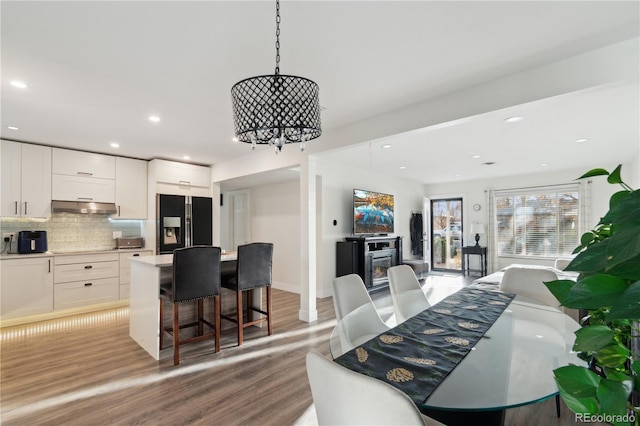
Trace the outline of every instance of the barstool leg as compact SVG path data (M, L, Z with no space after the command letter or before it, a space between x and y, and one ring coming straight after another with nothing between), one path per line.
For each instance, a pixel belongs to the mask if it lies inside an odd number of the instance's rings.
M237 324L238 346L242 345L243 341L243 308L242 291L237 291Z
M180 343L179 334L179 311L178 304L174 302L173 307L173 338L174 360L174 365L178 365L180 361L179 352L179 341Z
M214 297L215 318L214 316L215 323L215 351L216 353L220 351L220 345L221 323L221 297L220 295Z
M268 335L272 335L273 331L272 326L272 291L271 286L267 286L266 288L267 294L267 315L268 331Z

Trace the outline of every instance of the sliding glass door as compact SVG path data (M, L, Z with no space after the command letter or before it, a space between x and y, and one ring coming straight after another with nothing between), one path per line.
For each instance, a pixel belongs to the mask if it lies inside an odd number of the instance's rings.
M441 271L462 272L462 250L463 242L462 238L463 234L462 223L462 198L451 198L449 199L437 199L431 200L431 257L432 269L436 271Z

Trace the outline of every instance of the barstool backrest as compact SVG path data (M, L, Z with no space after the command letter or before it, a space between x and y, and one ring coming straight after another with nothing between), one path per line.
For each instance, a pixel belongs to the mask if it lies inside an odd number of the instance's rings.
M237 285L239 291L268 286L271 286L272 278L272 267L273 247L272 243L259 243L251 243L239 246L237 252Z
M174 302L182 302L215 296L220 294L221 280L221 251L220 247L205 246L194 246L174 250L173 255L173 269L172 292Z

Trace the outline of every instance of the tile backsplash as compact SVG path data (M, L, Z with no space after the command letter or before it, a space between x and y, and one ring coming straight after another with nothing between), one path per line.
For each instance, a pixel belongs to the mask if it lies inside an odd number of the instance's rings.
M47 232L48 250L54 252L80 251L91 250L109 250L115 248L114 231L121 231L123 237L141 237L144 220L111 220L106 216L63 213L54 213L50 219L0 218L0 225L1 233L11 232L16 234L20 231L29 230L27 231L43 230ZM6 253L9 246L0 240L1 249L2 253ZM17 253L17 244L15 241L11 247L10 253Z

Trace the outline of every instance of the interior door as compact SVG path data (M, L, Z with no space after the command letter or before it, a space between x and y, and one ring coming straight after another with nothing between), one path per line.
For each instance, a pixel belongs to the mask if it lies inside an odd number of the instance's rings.
M431 216L430 214L431 227L431 253L432 269L441 271L462 272L462 260L463 232L462 225L463 221L462 214L463 210L462 205L462 198L432 199L430 203Z

